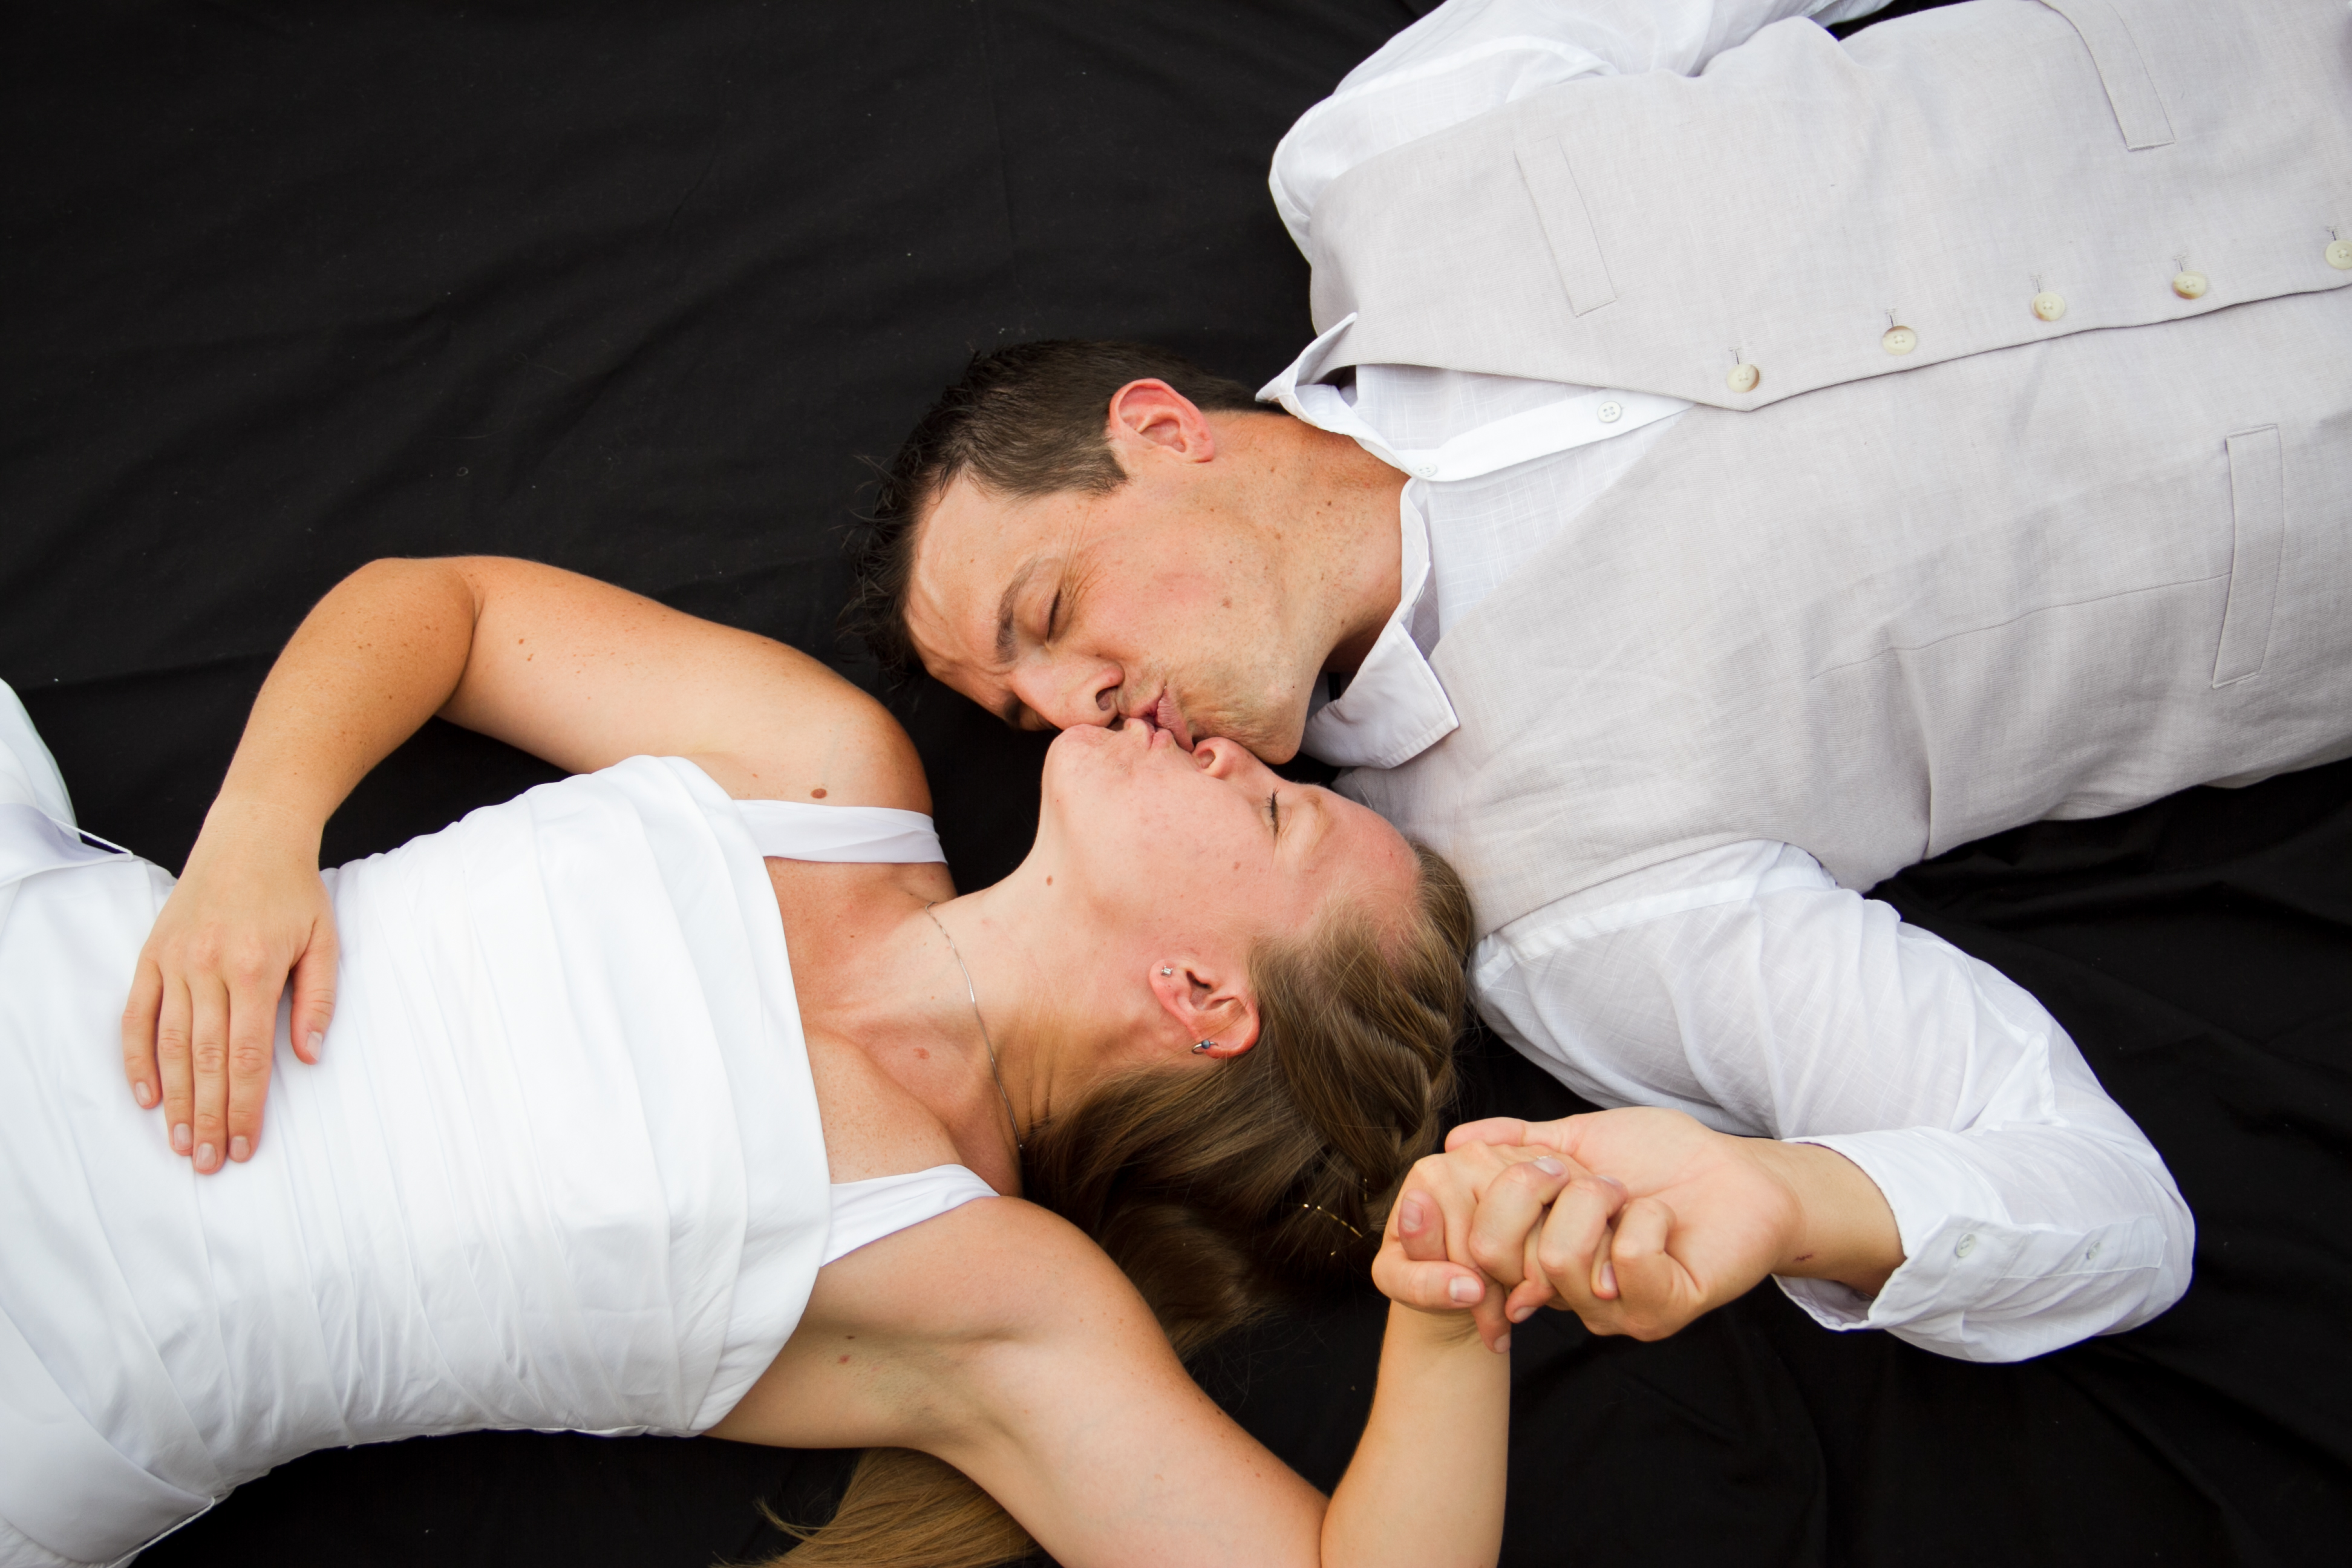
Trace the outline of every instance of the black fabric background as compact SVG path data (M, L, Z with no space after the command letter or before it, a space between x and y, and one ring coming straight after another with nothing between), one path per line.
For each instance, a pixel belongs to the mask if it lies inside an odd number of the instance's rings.
M175 867L191 843L268 662L310 601L377 554L499 551L559 563L793 643L870 683L871 666L831 630L847 581L838 550L869 471L971 351L1040 334L1161 340L1254 384L1306 340L1305 273L1264 195L1266 158L1288 122L1420 7L1379 0L1128 0L308 6L221 0L210 5L17 4L0 16L0 664L58 753L87 826ZM2156 1324L2017 1367L1966 1367L1874 1335L1825 1334L1769 1288L1658 1346L1598 1340L1553 1313L1520 1331L1507 1561L1747 1563L2300 1563L2341 1561L2352 1522L2352 1351L2345 1322L2352 1135L2352 764L2234 793L2199 791L2109 822L2022 828L1904 874L1880 893L2042 996L2169 1161L2200 1222L2196 1286ZM251 1485L145 1563L705 1564L782 1548L757 1500L818 1518L847 1459L698 1441L485 1434L314 1455ZM1298 1311L1210 1355L1201 1374L1246 1425L1321 1485L1339 1473L1368 1403L1381 1304L1361 1295ZM932 688L898 700L931 772L949 852L965 886L994 879L1027 846L1040 745ZM367 782L329 829L332 860L382 849L550 775L520 753L436 722ZM1537 1069L1475 1037L1465 1113L1562 1114L1576 1104Z

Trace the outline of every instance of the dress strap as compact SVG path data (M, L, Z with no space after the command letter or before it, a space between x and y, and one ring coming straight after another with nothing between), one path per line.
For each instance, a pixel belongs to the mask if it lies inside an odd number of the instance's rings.
M863 1247L978 1199L1002 1195L971 1170L959 1164L950 1164L831 1186L831 1230L820 1267Z
M930 816L893 807L834 806L760 799L744 799L734 802L761 856L806 861L856 863L930 863L945 861Z

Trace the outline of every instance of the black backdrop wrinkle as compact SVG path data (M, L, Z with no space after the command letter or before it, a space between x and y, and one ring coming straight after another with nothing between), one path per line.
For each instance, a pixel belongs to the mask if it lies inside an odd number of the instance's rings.
M1263 193L1266 157L1289 121L1422 6L1372 0L557 4L26 4L1 14L0 663L58 752L88 826L174 867L186 852L269 658L317 594L373 555L482 550L551 560L794 643L870 684L872 667L831 631L846 584L838 549L867 472L971 350L1039 334L1132 335L1170 342L1245 381L1268 376L1305 341L1304 274ZM1881 894L2035 990L2166 1153L2200 1220L2197 1285L2147 1329L2014 1367L1966 1367L1876 1336L1822 1333L1769 1287L1661 1345L1596 1340L1553 1313L1519 1331L1508 1561L1861 1564L2330 1563L2352 1536L2352 1353L2344 1327L2352 1133L2352 763L2236 792L2196 791L2117 820L2022 828L1904 874ZM706 1442L482 1433L311 1456L249 1486L145 1563L701 1564L781 1549L754 1500L817 1517L846 1459ZM1367 1405L1381 1305L1358 1295L1294 1312L1206 1358L1203 1381L1251 1429L1322 1485L1339 1473ZM931 772L950 854L966 886L994 879L1026 846L1040 746L933 689L900 701ZM367 782L329 829L334 860L379 850L549 775L518 752L436 723ZM1473 1037L1465 1113L1565 1114L1574 1100L1483 1035Z

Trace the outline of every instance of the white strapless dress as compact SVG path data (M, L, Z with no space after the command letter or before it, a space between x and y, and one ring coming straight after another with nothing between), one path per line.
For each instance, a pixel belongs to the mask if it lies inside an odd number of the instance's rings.
M161 1112L137 1109L120 1073L119 1016L136 959L173 879L150 862L90 847L75 830L61 782L12 693L0 684L0 1566L120 1563L254 1476L310 1449L484 1427L690 1434L707 1429L742 1396L793 1333L823 1262L990 1190L960 1166L832 1188L775 896L761 859L936 860L929 820L912 813L733 802L690 763L643 757L530 792L393 851L326 872L342 942L335 1017L317 1068L292 1058L283 1010L263 1136L253 1161L205 1178L168 1151Z

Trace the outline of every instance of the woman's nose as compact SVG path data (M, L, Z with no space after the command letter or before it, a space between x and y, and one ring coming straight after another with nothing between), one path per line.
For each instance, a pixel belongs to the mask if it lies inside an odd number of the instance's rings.
M1192 753L1195 763L1212 776L1223 779L1229 778L1244 770L1254 759L1239 743L1222 737L1206 737L1196 741Z

